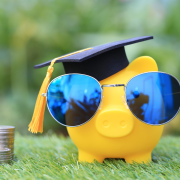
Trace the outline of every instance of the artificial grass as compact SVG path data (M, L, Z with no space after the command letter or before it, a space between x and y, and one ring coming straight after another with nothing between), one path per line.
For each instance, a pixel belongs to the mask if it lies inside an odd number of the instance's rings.
M15 159L11 165L0 165L0 179L5 180L14 180L12 179L23 180L45 179L49 180L56 179L61 179L65 180L70 179L88 179L86 180L95 179L111 179L115 180L124 179L128 180L133 179L146 179L150 180L161 179L180 179L180 137L176 137L170 136L162 137L160 141L156 147L153 152L153 162L147 164L126 164L123 160L119 159L106 159L102 164L97 162L91 163L79 163L77 160L77 149L72 142L70 138L59 137L55 135L47 136L23 136L16 134L15 139Z

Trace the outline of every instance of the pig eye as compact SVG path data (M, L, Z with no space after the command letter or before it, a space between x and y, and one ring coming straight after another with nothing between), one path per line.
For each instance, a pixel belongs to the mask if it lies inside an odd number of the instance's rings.
M126 99L128 99L127 103L132 113L140 120L148 124L155 125L159 125L164 124L168 122L174 118L177 114L180 108L180 86L179 82L176 78L171 75L161 72L148 72L146 73L140 74L134 77L127 83L126 88Z

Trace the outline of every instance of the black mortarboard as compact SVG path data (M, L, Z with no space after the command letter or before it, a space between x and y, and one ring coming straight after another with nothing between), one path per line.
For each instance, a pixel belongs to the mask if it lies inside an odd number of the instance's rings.
M63 62L64 68L66 73L77 73L89 75L95 78L99 81L100 81L114 74L127 67L129 63L125 52L124 46L144 41L151 39L153 39L153 36L141 36L143 37L138 37L120 41L113 42L97 46L79 53L65 57L59 57L59 59L55 62ZM51 64L51 60L44 63L34 66L34 68L40 68Z
M42 95L46 94L48 86L49 85L51 76L54 68L53 67L54 63L59 62L63 62L64 67L66 73L79 73L89 75L95 78L100 81L114 74L127 67L129 63L125 51L124 46L135 43L151 39L154 37L150 36L145 36L143 37L139 37L126 40L109 43L79 51L56 58L52 60L35 66L37 68L43 67L49 65L46 76L43 82L40 90L37 99L33 115L31 122L29 125L29 131L35 133L39 132L43 133L43 123L46 100L46 98Z

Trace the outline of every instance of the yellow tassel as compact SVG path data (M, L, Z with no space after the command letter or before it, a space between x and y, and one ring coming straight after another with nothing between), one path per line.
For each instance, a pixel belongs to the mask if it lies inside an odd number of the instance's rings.
M43 126L44 114L46 102L46 97L42 96L42 94L47 92L47 90L50 80L52 73L54 69L53 66L56 61L62 58L75 54L91 49L93 48L88 48L86 49L85 49L68 54L64 56L58 57L52 60L50 66L48 68L46 76L43 82L41 87L37 98L35 107L32 119L29 125L29 129L28 130L33 133L38 133L38 132L42 133L43 131Z
M33 133L37 133L38 132L42 133L43 131L43 124L44 114L46 102L46 97L42 96L42 94L47 92L47 90L50 80L52 73L54 68L52 67L54 63L54 61L52 61L50 67L49 65L48 70L45 78L40 89L36 102L36 103L33 115L31 123L29 125L29 129L27 129Z

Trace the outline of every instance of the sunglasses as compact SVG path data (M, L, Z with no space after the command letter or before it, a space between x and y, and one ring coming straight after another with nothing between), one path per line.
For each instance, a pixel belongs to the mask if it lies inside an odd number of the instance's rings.
M50 113L55 120L62 125L70 127L74 127L82 125L86 123L91 120L98 110L100 106L102 99L102 93L104 87L116 87L123 86L125 91L125 97L126 101L125 104L136 118L145 123L151 125L161 125L166 123L172 120L177 114L179 110L180 102L180 84L178 80L173 76L169 74L161 72L147 72L135 76L127 82L127 85L123 84L118 84L102 85L94 78L90 76L82 74L68 74L60 76L52 80L48 88L47 93L41 95L46 96L47 100L47 105Z

